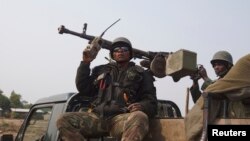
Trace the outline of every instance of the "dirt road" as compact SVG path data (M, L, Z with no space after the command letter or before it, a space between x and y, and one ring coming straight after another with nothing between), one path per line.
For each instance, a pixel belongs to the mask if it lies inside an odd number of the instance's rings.
M15 135L16 135L23 121L23 119L12 119L0 118L0 135L9 133Z

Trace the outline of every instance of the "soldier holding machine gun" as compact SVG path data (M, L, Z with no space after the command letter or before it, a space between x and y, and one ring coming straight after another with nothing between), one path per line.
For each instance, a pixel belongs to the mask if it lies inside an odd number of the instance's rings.
M204 65L198 65L197 68L197 72L191 75L190 77L193 81L193 83L190 89L191 95L194 103L196 103L196 102L199 98L201 96L201 92L199 86L198 80L202 78L204 81L201 87L202 92L208 85L209 85L213 83L213 82L208 76L206 70L203 66Z
M171 53L167 52L159 52L145 51L134 48L132 48L132 58L144 59L140 62L140 65L144 67L149 69L155 77L162 78L166 76L165 70L166 62L165 57L166 57ZM81 33L75 32L68 29L63 26L63 25L58 28L59 34L65 34L63 33L74 35L84 39L90 40L88 41L91 42L95 39L95 36L89 35L86 34L87 26L86 22L84 25L83 32ZM107 28L101 35L99 39L99 41L101 45L100 47L106 49L111 50L111 46L112 42L108 40L102 38L102 37L107 30L108 29L113 25L119 21L118 19L117 21ZM88 50L91 48L90 46Z
M126 38L123 37L117 38L111 43L110 50L110 55L114 62L113 61L107 64L98 66L92 69L92 73L91 74L90 64L96 57L100 48L101 41L100 37L96 37L87 47L83 52L83 57L77 72L76 81L76 86L81 95L87 96L93 99L91 109L88 111L66 113L58 119L57 124L61 136L64 141L81 141L88 137L110 135L122 141L142 141L149 130L149 118L152 118L156 114L157 108L156 90L153 83L154 79L150 73L134 63L130 61L133 57L132 46L131 42Z
M154 77L162 78L168 75L172 76L174 81L177 82L182 77L187 75L195 70L196 60L196 54L192 52L183 52L181 51L174 57L173 53L163 52L146 52L133 48L131 43L128 39L123 37L117 38L112 42L104 39L102 37L106 30L101 35L96 37L86 34L87 24L84 24L84 28L82 33L71 31L62 26L58 29L60 34L67 33L89 40L90 43L83 52L83 57L77 72L76 81L76 86L80 94L90 97L94 99L92 103L91 108L88 112L81 112L67 113L61 116L57 121L57 125L63 140L79 141L89 137L96 137L106 135L108 134L124 141L141 141L147 133L149 129L149 118L153 118L157 111L157 105L156 90L153 83L154 81ZM91 62L95 59L101 47L110 50L110 57L115 61L111 61L107 64L98 66L91 70L90 67ZM185 62L191 65L186 69L182 69L187 72L181 73L183 72L175 62L181 60L191 60L191 62ZM137 65L130 60L133 58L145 59L141 62L141 66L148 68L147 70ZM178 58L185 53L187 53L190 59ZM167 63L173 65L173 68L167 69ZM178 64L184 64L182 62ZM169 60L168 58L173 58Z
M226 51L219 51L215 53L211 61L211 64L214 69L215 72L219 79L223 78L233 65L233 59L231 55L231 54ZM194 103L198 100L201 95L201 91L200 92L199 87L198 81L201 77L204 81L204 82L201 87L202 92L203 91L211 84L215 82L217 80L212 81L208 76L206 70L203 66L204 65L198 65L197 71L195 74L191 75L191 79L193 80L193 84L190 89L190 90Z

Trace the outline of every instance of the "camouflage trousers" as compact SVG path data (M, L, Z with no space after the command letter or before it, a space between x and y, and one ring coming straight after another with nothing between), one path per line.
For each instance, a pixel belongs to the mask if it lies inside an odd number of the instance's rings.
M93 113L83 112L72 112L66 113L59 117L56 124L59 131L62 139L65 141L83 141L86 139L84 138L98 137L102 136L109 135L116 138L121 140L122 141L142 141L144 137L147 133L149 129L149 123L148 118L146 114L140 111L134 111L136 112L121 114L116 116L109 120L103 120Z

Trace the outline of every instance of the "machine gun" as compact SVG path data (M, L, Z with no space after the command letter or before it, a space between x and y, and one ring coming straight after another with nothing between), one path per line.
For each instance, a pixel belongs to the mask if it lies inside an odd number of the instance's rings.
M160 52L144 51L134 48L133 49L133 57L134 59L138 58L143 60L140 63L141 66L147 68L155 77L162 78L168 75L172 77L175 82L179 81L180 79L181 78L194 73L196 69L196 53L191 51L181 49L181 50L174 52ZM61 25L58 29L59 34L65 34L63 33L74 35L87 40L90 42L96 38L98 36L87 35L86 33L87 27L87 23L85 23L83 28L83 32L81 33L75 32L68 29L63 25ZM108 40L101 38L101 46L102 48L110 50L112 42ZM105 30L99 37L102 37L107 30L108 29L117 22L117 21L114 23Z
M163 66L162 68L166 65L165 56L166 58L169 54L169 52L156 52L148 51L148 52L133 48L133 57L134 59L138 58L139 59L144 59L139 63L144 67L150 69L151 63L157 54L158 54L158 60L161 56L162 60L162 62L165 64L157 64L158 62L154 61L157 63L153 66ZM65 34L63 33L74 35L84 39L89 40L90 43L96 36L88 35L86 33L87 27L87 23L84 23L83 32L81 33L77 33L79 32L72 31L64 27L66 26L62 25L58 28L59 35L60 34ZM112 42L108 40L101 38L101 46L102 48L110 50ZM158 69L155 71L154 69L153 72L154 76L161 78L166 76L165 73L165 67L164 70L160 70ZM102 33L100 37L102 37L105 32L109 28L117 22L117 21L110 26ZM152 71L152 68L151 69Z

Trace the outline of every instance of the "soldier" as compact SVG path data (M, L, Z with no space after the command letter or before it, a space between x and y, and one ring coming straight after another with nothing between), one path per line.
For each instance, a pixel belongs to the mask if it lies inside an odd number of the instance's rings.
M228 113L228 118L249 118L250 116L250 77L249 79L250 73L250 54L249 54L237 60L237 62L223 78L218 80L214 83L208 86L203 92L209 93L212 98L210 100L209 115L208 124L214 124L215 120L220 114L220 110L223 105L221 105L221 101L225 99L230 100L228 108L226 109ZM201 135L203 124L203 110L204 104L203 97L200 97L195 105L185 119L185 124L187 131L186 129L187 141L194 141L199 140ZM245 122L240 122L243 123Z
M250 116L250 78L249 80L250 75L249 71L250 65L250 54L247 55L239 59L235 65L228 73L224 78L217 81L206 89L205 92L210 93L211 93L212 98L219 99L227 99L231 101L232 101L229 106L228 109L229 110L228 115L229 118L249 118Z
M223 78L231 68L233 65L233 59L231 55L231 54L226 51L219 51L215 53L211 61L209 62L211 63L213 68L214 68L215 73L218 77L218 79L216 80ZM216 81L217 80L212 81L208 76L206 70L203 66L204 65L200 65L198 68L198 73L195 74L191 76L191 78L193 81L193 83L190 89L191 95L194 103L196 103L196 102L201 95L202 92L200 91L199 86L198 80L201 78L205 81L204 82L201 87L201 90L204 91L208 86Z
M203 97L199 97L201 96L201 91L199 90L198 79L194 79L196 77L191 77L193 80L193 85L190 90L193 100L195 104L189 112L187 116L185 118L185 126L187 138L188 141L195 141L199 139L201 135L203 123L203 110L200 105L204 104L203 103ZM214 54L214 55L211 61L209 62L211 63L218 78L217 80L212 81L207 75L205 68L201 66L199 69L199 75L202 79L203 77L204 82L201 88L201 89L205 91L207 87L208 87L217 81L223 78L230 70L233 66L233 60L231 54L226 51L219 51ZM212 103L213 109L212 107L215 117L213 118L218 117L226 117L228 116L227 109L232 109L230 108L236 107L242 103L240 102L230 102L227 100L215 99L214 98ZM235 114L239 116L241 113L239 110L239 112Z
M95 38L91 45L93 47L98 49L93 49L92 56L89 46L83 51L83 58L77 71L76 80L76 86L80 94L93 98L92 107L88 112L79 112L67 113L61 116L57 121L57 125L63 140L77 141L84 140L84 138L92 136L93 137L101 136L107 133L112 136L123 141L141 141L147 133L149 129L149 118L152 118L156 114L157 108L156 90L153 83L154 79L150 73L139 66L135 65L135 63L131 61L132 57L132 45L130 41L122 36L114 40L111 45L110 56L114 61L107 64L98 66L92 69L92 73L91 74L90 64L95 58L100 47L99 42L99 38Z
M207 88L205 91L208 92L220 94L219 93L227 92L235 90L239 90L244 88L248 89L248 88L250 85L250 78L249 80L250 74L250 70L249 72L250 64L250 54L247 54L238 60L234 67L228 73L224 78L224 79L219 80L215 83ZM230 100L239 100L234 98L233 98ZM228 92L226 95L230 96L229 95Z

